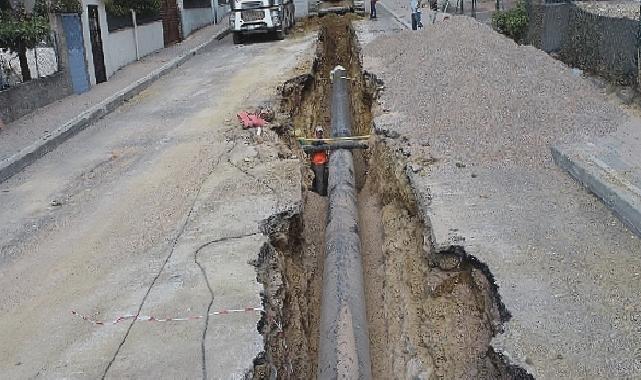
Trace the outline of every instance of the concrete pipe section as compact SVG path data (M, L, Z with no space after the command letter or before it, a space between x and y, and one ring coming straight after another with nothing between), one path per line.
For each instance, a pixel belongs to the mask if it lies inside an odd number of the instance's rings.
M325 236L325 254L321 308L318 379L371 379L371 364L364 292L358 221L357 196L352 153L347 149L338 149L331 154L329 162L329 204L328 223ZM332 138L351 135L351 116L347 74L344 68L337 66L332 72L331 127Z

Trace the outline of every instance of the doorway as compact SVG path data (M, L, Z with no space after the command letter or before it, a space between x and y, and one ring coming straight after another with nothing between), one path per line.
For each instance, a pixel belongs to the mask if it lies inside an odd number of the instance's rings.
M85 49L82 31L82 24L78 14L67 13L61 15L62 24L67 47L68 68L75 94L81 94L88 91L90 87L89 79L87 69L85 62Z
M88 19L93 60L95 72L96 83L106 82L106 72L104 60L104 55L98 9L98 5L88 5Z

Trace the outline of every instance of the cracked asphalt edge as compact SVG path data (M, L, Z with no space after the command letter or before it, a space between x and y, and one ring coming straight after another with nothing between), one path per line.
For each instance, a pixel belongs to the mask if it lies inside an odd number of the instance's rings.
M199 268L205 280L210 296L210 301L209 301L206 313L205 324L201 339L201 345L202 367L203 379L208 379L207 372L206 349L205 344L209 323L211 308L215 299L215 295L210 283L205 269L199 261L198 258L199 253L205 248L215 244L232 240L241 239L260 235L260 233L256 232L254 233L220 238L212 240L203 244L194 251L194 262Z
M155 285L158 279L163 272L166 265L173 255L178 242L183 234L190 220L199 197L205 182L219 166L224 157L228 156L236 146L237 142L234 138L232 147L226 150L218 156L213 166L203 178L197 190L187 214L176 236L172 240L171 249L163 262L158 272L154 277L143 298L136 312L136 316L139 315L151 291ZM101 378L102 380L106 379L109 371L125 343L137 319L135 317L129 325L125 334L112 358L107 365ZM211 302L209 306L211 308Z

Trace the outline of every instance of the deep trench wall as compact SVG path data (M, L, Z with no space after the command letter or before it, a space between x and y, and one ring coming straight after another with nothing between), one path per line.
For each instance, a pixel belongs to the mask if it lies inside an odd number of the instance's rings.
M325 217L322 202L315 202L316 198L310 203L307 199L303 216L298 209L295 214L277 215L268 222L264 231L270 238L270 242L264 245L255 264L257 271L257 279L264 287L262 294L264 311L257 330L264 336L265 350L254 362L254 366L250 378L254 380L313 378L316 370L318 340L319 298L322 269L322 233L320 229Z
M365 192L375 196L381 209L383 279L371 274L365 276L367 289L369 280L382 283L380 302L368 305L369 319L381 309L384 316L384 329L370 321L370 330L377 334L370 339L383 339L384 344L371 346L374 373L375 377L483 379L533 379L524 369L512 364L491 346L491 339L502 332L503 324L510 319L510 314L503 303L491 272L487 266L458 246L439 248L434 246L430 221L422 212L408 173L407 161L400 152L403 141L374 135L370 140L370 150L355 153L355 158L361 156L362 170L357 170L357 175L364 176ZM384 86L373 74L351 72L353 87L352 109L355 114L355 127L360 134L369 133L373 120L371 110L378 92ZM357 58L361 69L358 42L352 48L352 57ZM384 352L376 357L377 349Z
M371 310L381 310L385 320L384 327L376 331L377 338L382 338L386 344L380 347L384 352L373 365L377 378L389 378L396 375L405 378L505 379L532 378L522 369L511 365L490 346L491 339L502 330L503 323L510 317L502 302L489 268L468 254L460 246L439 250L432 245L429 221L425 221L418 208L417 201L406 171L404 160L396 154L395 144L381 139L372 148L367 186L373 188L380 199L383 235L382 254L383 277L377 280L383 284L381 301Z

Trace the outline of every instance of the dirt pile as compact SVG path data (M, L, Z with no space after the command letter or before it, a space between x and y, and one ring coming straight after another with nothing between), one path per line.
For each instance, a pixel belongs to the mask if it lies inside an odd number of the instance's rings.
M576 137L607 133L624 121L619 110L605 101L599 91L589 81L577 78L569 68L535 48L519 46L486 26L466 17L456 17L448 21L429 26L418 32L407 31L379 38L365 47L364 55L375 58L373 64L387 86L383 95L384 108L405 114L405 118L391 127L402 135L415 137L421 145L429 148L436 157L451 156L462 161L507 162L538 165L542 162L551 162L548 144L562 142Z

